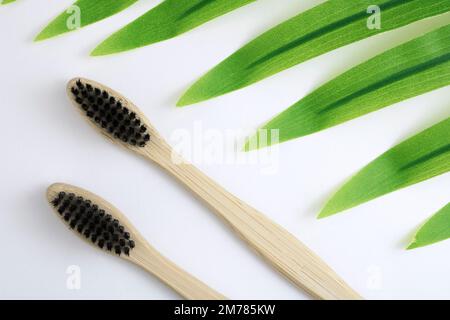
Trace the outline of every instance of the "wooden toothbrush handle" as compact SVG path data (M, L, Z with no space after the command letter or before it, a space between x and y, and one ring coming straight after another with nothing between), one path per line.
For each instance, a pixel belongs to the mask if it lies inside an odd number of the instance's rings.
M209 206L222 218L226 220L237 233L254 249L280 272L299 287L305 290L315 298L332 300L341 299L361 299L361 297L344 282L328 265L286 230L228 192L192 165L183 163L175 163L167 158L166 162L159 159L159 164L183 183L189 189Z
M130 260L158 278L184 298L190 300L226 300L227 298L209 287L205 284L179 267L169 260L160 254L154 249L148 245L144 245L143 247L137 247L133 250L133 254L130 256Z

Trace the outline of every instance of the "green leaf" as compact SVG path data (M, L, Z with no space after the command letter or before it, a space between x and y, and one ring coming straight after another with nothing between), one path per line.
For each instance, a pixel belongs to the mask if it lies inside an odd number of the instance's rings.
M450 118L447 119L416 135L391 149L376 159L364 168L358 173L335 194L319 215L319 218L323 218L356 206L386 194L450 171Z
M413 240L407 249L412 249L421 247L433 244L450 238L450 203L449 203L434 215L427 221L424 224L416 233Z
M56 18L39 33L35 39L35 41L44 40L61 34L66 33L91 24L111 16L127 8L139 0L78 0L70 7ZM76 26L78 18L80 25Z
M182 97L178 102L177 106L184 106L212 98L247 86L286 69L335 49L365 38L397 28L401 27L416 21L450 11L450 0L434 0L430 1L416 0L330 0L298 15L266 32L242 48L222 62L197 81ZM377 18L372 13L368 13L368 8L373 5L378 5L381 10L381 29L368 29L368 19Z
M2 0L4 1L0 1L0 4L3 5L11 3L17 1L15 0Z
M246 142L245 149L249 150L265 146L264 136L260 133L267 131L267 145L285 141L304 136L331 127L390 105L450 84L450 24L381 54L355 67L327 83L287 109L262 127L267 130L261 130ZM271 137L273 131L279 135L278 140Z
M190 30L214 18L257 0L165 0L165 1L112 35L95 48L91 55L98 56L121 52L144 46L174 37Z

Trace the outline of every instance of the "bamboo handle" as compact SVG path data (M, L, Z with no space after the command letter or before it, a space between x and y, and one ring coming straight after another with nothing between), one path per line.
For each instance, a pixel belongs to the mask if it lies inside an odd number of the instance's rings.
M139 154L156 163L176 177L189 189L212 208L215 213L229 223L234 230L244 239L262 256L288 278L315 297L325 299L360 299L359 295L348 286L319 258L288 232L268 219L260 213L229 193L193 166L175 160L181 160L153 127L140 110L119 93L96 82L82 79L82 83L86 83L100 90L105 90L116 100L127 106L127 110L132 111L137 119L145 124L144 129L149 132L150 141L142 146L131 146L128 142L123 142L93 121L89 121L99 132L111 140L134 152ZM197 281L185 276L176 276L181 272L165 260L155 259L163 266L158 269L158 274L171 286L185 296L189 297L197 297L196 293L190 291L191 286L202 286ZM74 79L68 83L68 92L72 101L79 111L84 113L78 102L70 92L79 79ZM138 262L147 270L152 272L152 262L141 255ZM177 271L167 273L165 269Z
M184 163L177 163L165 152L158 148L160 157L155 157L154 149L150 151L152 155L150 159L156 162L179 180L198 197L204 201L213 211L230 224L233 229L257 252L297 286L305 290L314 297L321 299L333 300L340 299L361 299L361 297L342 280L329 266L286 230L228 192L192 165Z
M152 248L148 246L137 248L129 259L133 262L141 267L148 272L154 275L184 298L191 300L226 300L226 297L215 291L199 280L188 273L160 254Z

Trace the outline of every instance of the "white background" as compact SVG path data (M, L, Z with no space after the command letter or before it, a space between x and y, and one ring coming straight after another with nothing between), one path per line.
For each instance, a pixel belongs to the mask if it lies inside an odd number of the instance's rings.
M79 31L41 43L33 43L34 35L73 0L20 0L16 3L0 7L1 70L0 89L2 121L0 139L2 150L0 166L1 186L0 199L2 258L0 265L0 298L101 298L178 299L177 295L154 278L126 262L91 248L68 231L54 216L45 200L45 187L54 182L66 182L86 188L108 199L122 210L154 246L178 264L227 296L236 299L309 299L305 295L264 263L226 226L173 180L154 166L109 142L90 128L69 103L65 91L66 81L75 76L92 78L116 89L135 102L169 141L172 134L181 128L193 132L195 123L200 121L204 129L252 129L345 70L389 48L447 23L450 19L449 14L425 21L348 46L302 64L243 90L193 106L181 109L173 107L183 91L198 77L247 42L270 27L323 1L302 0L261 0L215 20L175 39L116 56L93 58L87 55L101 40L154 5L156 1L142 1L120 14ZM408 137L449 116L449 87L404 102L334 128L280 145L279 153L279 171L273 175L264 174L262 165L197 164L200 168L229 190L285 227L319 254L353 287L367 299L412 298L450 298L450 241L412 251L404 250L416 228L428 217L448 202L450 182L448 174L391 194L339 215L319 221L315 218L328 197L350 176L381 153ZM81 290L67 290L66 285L66 270L71 264L81 267Z

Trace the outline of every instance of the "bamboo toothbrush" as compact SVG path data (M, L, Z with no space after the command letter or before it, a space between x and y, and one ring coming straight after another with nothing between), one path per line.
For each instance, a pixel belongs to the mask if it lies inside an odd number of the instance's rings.
M218 216L222 218L257 252L297 286L305 290L315 298L326 299L360 299L359 295L346 284L338 275L317 256L287 231L242 201L225 190L192 165L187 163L174 153L171 148L153 127L142 112L131 102L117 92L94 81L77 78L70 81L67 88L68 94L72 102L93 127L102 134L111 140L157 164L175 177L198 197L206 203Z
M47 191L47 198L54 210L64 223L77 233L81 238L104 251L112 253L141 267L158 278L185 298L196 300L221 300L226 298L210 288L169 261L152 247L148 243L120 211L99 196L77 187L65 184L52 184Z

